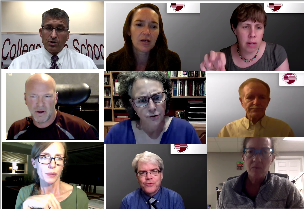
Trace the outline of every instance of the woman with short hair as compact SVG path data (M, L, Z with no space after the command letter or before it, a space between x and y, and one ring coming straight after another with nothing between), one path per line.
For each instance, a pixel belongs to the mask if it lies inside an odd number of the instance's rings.
M237 39L237 42L229 47L223 49L218 52L211 51L210 54L206 54L203 61L200 66L203 71L215 70L226 71L224 70L235 71L289 71L289 65L286 52L284 48L277 44L266 42L263 39L264 31L267 24L267 16L261 4L257 3L243 3L236 8L233 13L230 20L231 28Z
M115 125L110 129L105 138L105 144L180 144L197 144L201 143L195 130L191 124L185 120L178 118L165 116L169 111L172 87L170 78L163 72L155 71L148 72L144 71L142 72L127 72L119 74L118 79L120 83L119 88L119 93L124 107L128 112L130 119L119 123Z

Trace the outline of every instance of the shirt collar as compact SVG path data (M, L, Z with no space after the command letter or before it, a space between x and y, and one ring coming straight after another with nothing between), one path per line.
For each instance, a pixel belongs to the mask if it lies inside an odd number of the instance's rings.
M254 124L245 116L243 119L243 123L245 127L247 130L252 126L254 126ZM268 118L265 114L262 119L257 122L258 124L259 122L264 129L266 127L267 119Z
M64 47L57 55L59 59L58 58L57 64L59 67L62 66L63 62L63 58L66 53L66 48ZM50 62L50 67L51 65L51 58L53 55L46 50L44 46L43 49L43 53Z

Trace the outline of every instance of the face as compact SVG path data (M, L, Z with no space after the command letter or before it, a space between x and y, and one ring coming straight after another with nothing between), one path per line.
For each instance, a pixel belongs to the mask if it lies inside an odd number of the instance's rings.
M234 32L237 37L239 45L241 51L245 51L249 53L254 52L258 51L257 50L260 46L261 45L264 32L264 24L259 22L253 22L252 20L248 20L244 22L239 22L237 28L233 28Z
M25 98L25 104L27 105L36 126L39 127L45 127L51 124L56 117L55 106L57 103L58 97L58 93L55 93L55 85L49 77L41 75L43 76L31 80L27 83L25 95L24 100Z
M265 112L270 100L269 95L267 91L267 89L263 84L255 82L252 82L248 84L243 88L243 94L239 99L243 108L245 109L247 118L250 119L258 119L262 118L265 114Z
M154 47L158 37L159 33L159 18L157 13L153 10L149 8L142 8L140 9L139 9L134 13L133 18L131 22L130 31L128 34L131 38L133 45L133 50L136 52L145 53L150 52L150 50Z
M47 165L46 164L42 164L38 162L38 158L34 159L31 159L33 167L37 169L37 174L39 175L40 181L41 183L52 184L56 182L56 181L60 181L60 176L62 172L64 166L62 165L57 165L53 159L51 163ZM40 155L47 155L53 157L67 157L63 155L65 152L64 148L62 144L58 142L54 143L53 142L50 146L40 153Z
M132 102L133 107L137 114L140 119L141 124L143 124L149 127L158 127L164 120L165 113L166 107L166 101L159 103L154 103L150 98L146 107L136 107L132 100L129 102ZM146 96L151 96L164 91L162 83L158 81L147 79L138 79L138 80L134 82L132 89L132 98L134 99Z
M50 53L54 55L56 55L63 49L66 42L69 38L69 31L65 30L60 32L56 32L56 29L51 32L49 32L45 29L40 28L42 29L39 29L40 37L42 38L42 42L46 50ZM50 17L46 17L43 24L44 27L63 28L67 28L67 23L66 19L55 19Z
M243 153L243 160L246 167L248 173L251 177L258 178L265 178L265 176L269 170L270 166L275 158L274 154L265 159L261 158L260 154L258 152L256 155L250 158L247 158ZM271 140L268 138L259 137L250 138L246 145L246 148L253 148L257 150L261 150L263 148L271 148Z
M147 175L148 176L143 177L139 176L136 174L137 179L139 184L142 189L147 195L151 197L155 195L158 191L160 189L162 178L163 180L163 176L162 172L160 173L156 176L153 175L148 172ZM158 165L152 163L148 163L139 161L138 164L138 172L142 171L149 171L156 170L154 169L160 170Z

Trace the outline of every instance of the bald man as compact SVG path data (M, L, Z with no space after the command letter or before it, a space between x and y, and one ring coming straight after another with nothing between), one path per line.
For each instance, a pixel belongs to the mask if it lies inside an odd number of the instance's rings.
M58 111L55 108L58 98L58 91L56 94L56 84L54 79L50 75L37 73L28 78L25 84L25 90L24 97L25 103L28 107L31 116L15 122L13 123L8 132L7 139L96 139L95 133L89 124L82 119L81 118Z

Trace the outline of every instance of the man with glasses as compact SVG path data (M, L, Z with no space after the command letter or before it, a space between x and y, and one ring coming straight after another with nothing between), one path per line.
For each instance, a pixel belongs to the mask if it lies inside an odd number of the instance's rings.
M69 30L69 17L65 11L57 8L53 8L43 13L42 18L42 24L39 33L43 43L44 47L37 49L20 56L12 61L8 69L98 69L92 59L71 49L66 48L65 45L66 42L69 38L70 31Z
M245 81L240 85L239 90L239 100L246 113L245 117L232 122L228 124L222 128L218 135L220 137L285 137L293 137L295 136L290 126L285 122L275 118L269 117L265 115L266 109L270 101L270 89L269 85L265 82L259 79L255 78L250 78Z
M56 92L56 84L54 79L50 75L37 73L28 78L25 84L24 100L31 114L31 116L20 120L13 123L9 129L7 139L96 139L96 136L91 126L81 118L65 113L55 109L55 105L57 104L58 96L58 92Z
M229 180L224 184L219 197L218 207L219 209L234 208L304 208L303 198L297 188L288 179L269 172L271 164L274 162L275 156L274 139L265 137L246 137L243 142L243 151L242 158L245 165L246 171L239 176Z
M134 170L137 180L140 186L141 187L124 197L121 204L120 209L156 209L160 208L165 209L185 209L183 202L182 197L177 193L167 188L161 186L161 182L163 178L163 173L164 167L163 160L157 155L150 152L146 151L136 155L132 162L132 166Z

